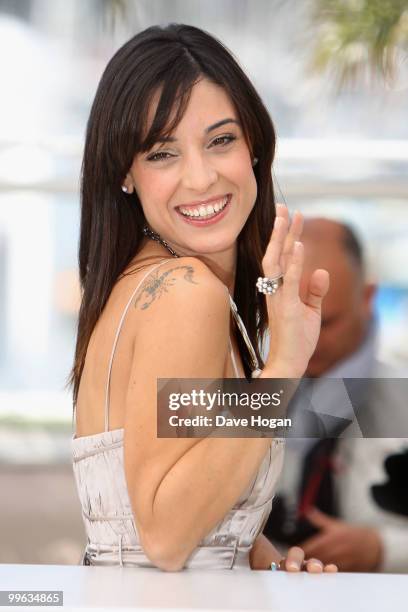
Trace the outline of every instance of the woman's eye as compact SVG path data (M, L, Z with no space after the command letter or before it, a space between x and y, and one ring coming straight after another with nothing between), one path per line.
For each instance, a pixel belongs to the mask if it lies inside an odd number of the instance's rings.
M213 140L210 146L215 145L225 146L230 143L237 139L236 138L236 137L232 135L226 135L215 138L214 140Z
M163 151L159 151L155 153L154 153L148 157L147 158L148 161L159 161L166 160L173 156L167 152Z

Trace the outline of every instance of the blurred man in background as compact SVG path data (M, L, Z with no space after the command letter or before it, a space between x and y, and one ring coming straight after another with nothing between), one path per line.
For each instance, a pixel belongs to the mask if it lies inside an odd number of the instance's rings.
M352 410L356 408L371 423L379 415L399 413L408 429L404 398L397 394L392 398L381 394L381 379L397 375L376 360L376 322L374 311L375 286L366 281L362 249L353 231L345 225L326 219L308 219L302 237L305 247L305 265L301 291L306 290L310 273L317 268L326 268L330 274L330 289L323 303L321 335L304 377L316 380L303 381L313 387L315 397L321 396L322 413L326 420L324 431L328 437L318 440L312 438L292 439L287 440L285 463L280 482L281 488L274 501L272 511L264 530L265 535L278 544L303 546L307 557L317 557L323 561L336 563L341 571L375 571L408 572L408 506L400 497L406 495L401 474L406 474L404 465L408 468L407 438L336 438L337 433L329 430L336 415L344 419L344 408L336 395L331 394L330 378L343 379L356 378ZM375 379L376 392L367 391L368 381L363 379ZM382 484L387 478L387 472L393 483Z

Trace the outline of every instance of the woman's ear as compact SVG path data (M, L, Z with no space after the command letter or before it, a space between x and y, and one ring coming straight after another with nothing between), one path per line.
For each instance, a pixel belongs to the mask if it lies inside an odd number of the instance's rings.
M132 194L134 190L134 185L133 180L130 174L131 173L128 173L125 178L125 179L122 183L122 191L128 194Z

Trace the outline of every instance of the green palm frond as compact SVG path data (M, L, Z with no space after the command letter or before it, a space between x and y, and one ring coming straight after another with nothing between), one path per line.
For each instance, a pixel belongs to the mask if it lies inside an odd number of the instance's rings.
M318 25L317 40L313 54L313 68L320 71L330 68L337 76L341 86L348 81L353 81L368 71L374 76L380 75L390 81L395 77L397 55L401 53L408 55L408 0L316 0L316 4L312 19Z

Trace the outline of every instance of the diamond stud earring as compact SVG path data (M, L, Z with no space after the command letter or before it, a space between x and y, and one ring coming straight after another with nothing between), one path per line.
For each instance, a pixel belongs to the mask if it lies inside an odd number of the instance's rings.
M252 166L255 166L258 162L259 161L257 157L254 157L252 161Z
M123 184L121 188L124 193L127 193L128 192L128 188L124 185Z

